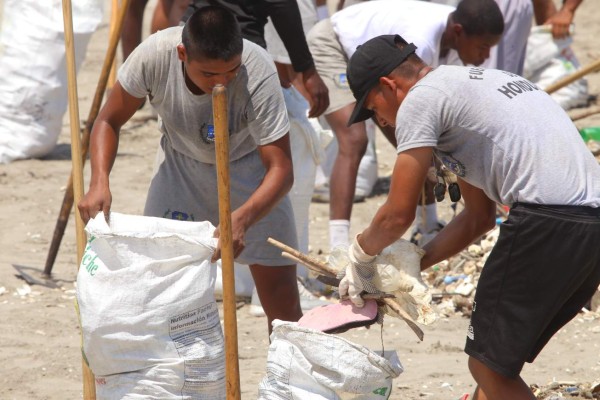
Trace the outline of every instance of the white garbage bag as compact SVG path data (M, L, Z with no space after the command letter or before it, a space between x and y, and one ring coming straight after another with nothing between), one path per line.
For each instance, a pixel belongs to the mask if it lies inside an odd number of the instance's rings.
M77 277L77 295L82 333L83 352L96 379L97 399L220 399L225 398L224 342L217 305L213 295L216 267L209 261L217 242L212 236L215 228L208 222L189 222L150 217L125 215L112 212L109 225L101 213L86 225L89 239Z
M54 149L62 129L63 116L67 109L67 73L65 59L64 24L61 0L4 0L0 36L0 119L0 163L8 163L17 159L45 156ZM104 1L100 0L73 0L72 5L73 27L73 37L76 69L80 67L85 57L87 46L92 35L102 21Z
M379 400L388 399L391 392L393 380L403 372L403 368L395 352L389 353L389 358L384 358L365 347L351 342L341 337L298 326L294 323L275 320L273 324L273 331L267 361L267 373L259 385L259 400Z
M554 40L548 26L534 26L528 38L526 57L523 76L543 90L563 78L575 72L580 68L580 64L570 46L573 40L570 36L564 39ZM551 97L560 104L563 109L567 110L571 108L586 105L589 97L587 81L582 78L552 93Z

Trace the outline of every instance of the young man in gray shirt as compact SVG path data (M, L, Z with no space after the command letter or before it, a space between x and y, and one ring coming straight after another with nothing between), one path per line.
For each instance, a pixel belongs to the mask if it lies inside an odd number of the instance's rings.
M286 109L274 64L264 49L242 38L238 24L230 12L220 7L206 7L193 14L184 27L173 27L152 35L133 51L119 71L118 80L94 125L91 137L91 160L92 174L89 190L78 206L83 219L87 221L102 210L107 216L111 205L109 174L116 157L119 131L122 125L130 119L146 96L159 115L162 135L155 173L151 181L144 214L150 216L199 221L207 220L218 226L218 197L216 176L214 134L211 91L216 84L227 86L230 139L230 179L234 256L242 263L249 265L262 304L267 316L270 332L272 319L295 321L301 317L295 266L281 256L280 251L266 242L271 236L296 248L296 233L290 201L286 194L294 182L288 134L289 126ZM220 243L212 260L220 257Z
M550 96L522 77L505 71L473 67L441 66L433 69L414 54L415 47L396 35L385 35L366 41L349 60L348 79L357 103L349 123L361 121L374 115L381 124L395 126L398 153L388 198L376 213L369 227L356 237L349 250L350 264L340 285L340 294L348 293L353 301L361 305L360 292L369 286L367 280L373 272L373 260L384 248L400 238L412 222L418 197L433 154L457 176L465 207L437 236L423 247L426 253L421 262L422 271L459 252L495 225L496 203L512 207L508 219L501 225L499 238L483 269L478 285L465 350L469 357L469 368L478 386L475 399L534 400L535 396L519 375L524 363L533 361L552 336L578 313L595 292L600 280L600 167L581 139L570 118Z

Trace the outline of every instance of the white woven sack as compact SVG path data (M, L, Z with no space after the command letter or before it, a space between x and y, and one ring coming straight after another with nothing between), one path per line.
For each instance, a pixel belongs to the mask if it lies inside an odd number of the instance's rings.
M259 400L382 400L390 397L393 380L403 372L403 368L395 352L390 353L388 360L365 347L351 342L341 337L298 326L294 323L274 320L267 362L267 373L259 385Z
M543 90L561 79L574 73L580 68L580 64L570 46L573 40L570 36L564 39L554 40L547 26L537 26L532 28L528 40L526 57L523 75ZM582 78L552 93L551 97L565 110L575 107L587 105L588 99L588 87L587 80Z
M0 118L0 163L8 163L16 159L45 156L53 150L61 133L63 117L67 109L67 74L65 58L64 25L61 0L5 0L0 35ZM73 37L76 69L80 67L85 57L87 46L93 33L102 21L103 0L74 0L72 5L73 25Z
M208 222L188 222L149 217L125 215L112 212L109 225L100 214L86 225L89 239L77 277L77 293L82 331L84 353L95 376L98 399L145 399L150 398L173 399L220 399L225 397L225 374L223 338L218 311L213 292L217 268L209 262L217 241L212 236L215 228Z

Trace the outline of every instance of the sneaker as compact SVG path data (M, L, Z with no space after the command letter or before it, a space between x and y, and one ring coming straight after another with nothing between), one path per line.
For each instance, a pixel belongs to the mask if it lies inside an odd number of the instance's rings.
M328 183L316 186L315 186L312 197L312 202L319 203L330 203L330 189ZM371 194L366 192L362 189L356 188L353 200L354 203L364 202L366 198Z
M415 244L420 247L424 246L427 243L433 239L445 225L441 222L438 222L438 226L432 230L428 232L424 233L420 231L418 227L416 227L412 234L410 239L411 243Z
M300 296L301 309L304 311L308 311L314 308L322 306L331 304L331 302L327 300L321 298L317 296L306 287L303 283L300 278L297 278L299 296Z
M372 193L370 192L367 193L364 189L357 187L355 190L355 192L353 202L356 203L364 202L367 197Z
M297 278L298 290L300 298L301 309L305 312L317 307L331 304L331 302L320 298L307 289L301 281L300 278ZM249 312L252 316L259 317L263 317L266 315L259 299L256 289L254 287L252 294Z
M259 299L257 292L256 287L254 287L252 292L251 301L250 305L249 312L252 316L258 317L262 317L266 316L266 315L262 306Z
M326 183L321 185L315 186L312 197L312 202L319 203L329 203L330 198L329 195L329 185Z

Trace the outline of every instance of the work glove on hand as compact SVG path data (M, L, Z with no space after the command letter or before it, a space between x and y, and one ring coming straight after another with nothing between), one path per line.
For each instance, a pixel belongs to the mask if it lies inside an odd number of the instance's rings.
M376 257L366 254L360 246L356 236L348 249L348 253L349 263L340 275L341 280L339 286L339 291L340 297L349 296L350 300L358 307L364 307L364 301L360 296L363 291L370 293L381 293L372 282L374 276L376 271L376 266L374 262Z

